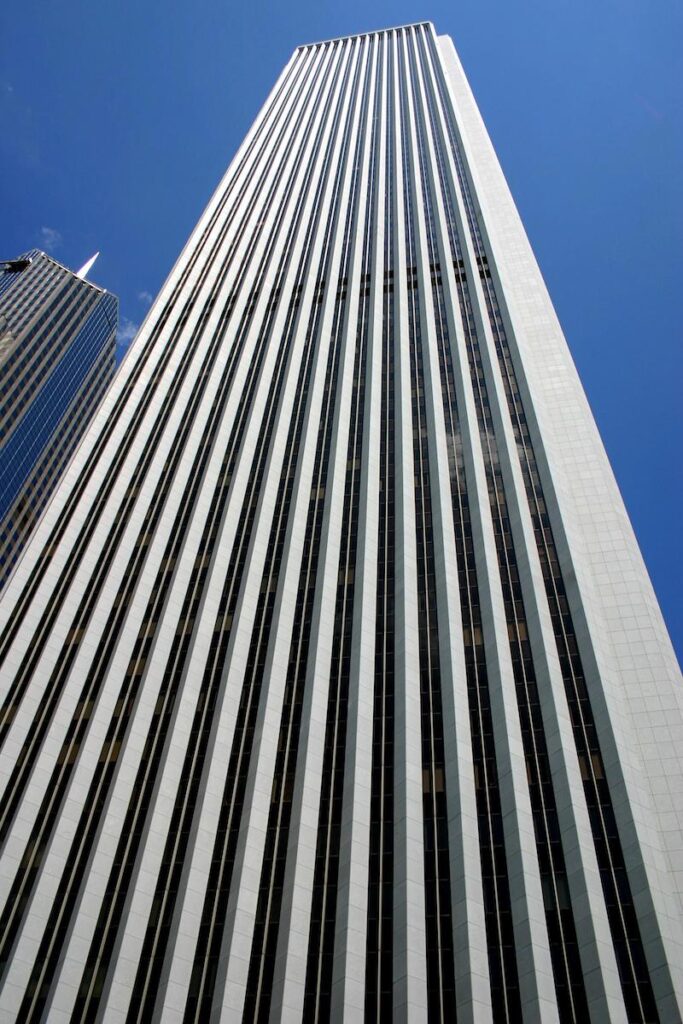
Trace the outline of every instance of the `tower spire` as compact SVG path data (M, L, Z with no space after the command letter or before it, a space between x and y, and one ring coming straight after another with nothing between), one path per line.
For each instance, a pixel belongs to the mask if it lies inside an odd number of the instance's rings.
M81 268L76 274L77 277L81 279L85 279L96 261L100 254L98 250Z

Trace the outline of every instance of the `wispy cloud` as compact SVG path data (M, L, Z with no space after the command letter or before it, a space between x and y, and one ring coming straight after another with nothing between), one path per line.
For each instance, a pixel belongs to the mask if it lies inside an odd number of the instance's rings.
M54 252L62 244L62 237L60 232L53 228L43 226L40 230L40 239L42 248L47 252Z
M119 326L117 333L117 345L123 348L127 348L137 333L140 325L126 317L122 317Z
M140 302L147 306L150 306L153 300L153 296L149 291L143 290L139 292L138 291L137 296Z

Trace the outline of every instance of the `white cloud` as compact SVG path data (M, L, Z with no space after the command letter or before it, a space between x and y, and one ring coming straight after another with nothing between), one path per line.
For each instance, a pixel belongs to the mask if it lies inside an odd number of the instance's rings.
M117 345L127 348L130 343L137 333L140 325L132 321L126 317L122 317L119 326L117 333Z
M52 252L60 246L62 242L62 237L60 232L53 228L43 226L40 230L40 236L42 248L47 252Z
M153 300L153 295L149 292L145 290L141 290L137 295L138 299L146 306L150 306Z

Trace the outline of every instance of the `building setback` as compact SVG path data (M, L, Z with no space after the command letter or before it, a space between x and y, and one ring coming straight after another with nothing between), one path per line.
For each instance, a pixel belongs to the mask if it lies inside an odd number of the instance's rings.
M677 1022L682 1003L683 723L678 667L610 468L543 283L450 39L422 24L300 47L295 51L182 253L11 580L0 610L3 708L0 767L6 786L0 807L2 1004L8 1019L139 1021L334 1020L500 1022Z
M34 249L15 260L0 262L0 587L1 591L114 375L118 299L75 274L44 253Z

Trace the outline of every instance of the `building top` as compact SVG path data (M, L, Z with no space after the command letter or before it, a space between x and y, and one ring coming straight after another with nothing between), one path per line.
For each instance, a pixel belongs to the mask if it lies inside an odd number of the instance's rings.
M34 334L39 340L44 330L54 331L55 303L60 303L65 294L82 296L78 303L97 302L110 324L115 325L118 321L118 297L85 277L95 260L89 260L77 273L40 249L32 249L13 259L0 260L0 368L5 375L9 359L19 358L18 353ZM40 348L37 340L31 342L33 355L21 356L32 366L36 359ZM3 387L9 386L5 378Z
M28 269L35 261L41 257L66 272L78 278L97 290L103 293L108 290L86 278L99 254L99 251L76 272L40 249L32 249L13 259L5 260L0 260L0 275L20 273Z
M350 34L307 43L296 47L295 52L341 41L366 38L366 37L386 35L391 32L397 32L405 29L422 27L433 28L433 24L428 21L420 21L413 23L408 23L391 27L363 32Z

